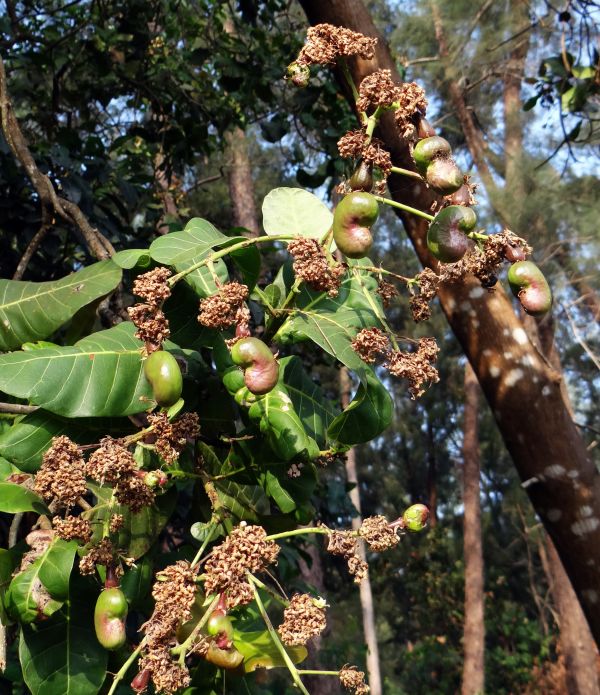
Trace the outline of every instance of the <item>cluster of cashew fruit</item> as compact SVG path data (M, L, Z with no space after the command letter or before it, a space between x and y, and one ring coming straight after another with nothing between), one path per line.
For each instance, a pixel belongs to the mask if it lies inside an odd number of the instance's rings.
M144 364L144 374L152 389L154 398L157 404L162 407L169 407L175 404L181 397L183 382L181 370L177 361L172 354L164 350L159 350L152 353L146 360Z
M94 623L96 636L100 644L107 650L116 650L122 647L126 641L126 632L125 623L128 611L128 604L124 592L120 589L111 569L108 569L104 588L97 600L94 613Z
M279 376L279 365L276 358L268 346L258 338L252 337L244 337L236 342L231 349L231 360L235 364L223 373L223 382L225 386L239 404L247 403L253 400L255 396L261 396L270 392L278 382Z

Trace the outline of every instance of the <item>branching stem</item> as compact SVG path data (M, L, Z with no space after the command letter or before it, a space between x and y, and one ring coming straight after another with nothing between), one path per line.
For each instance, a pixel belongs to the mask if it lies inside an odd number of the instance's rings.
M378 201L385 204L413 214L417 216L421 217L429 221L434 221L435 217L427 213L412 207L381 196L374 196L376 199Z

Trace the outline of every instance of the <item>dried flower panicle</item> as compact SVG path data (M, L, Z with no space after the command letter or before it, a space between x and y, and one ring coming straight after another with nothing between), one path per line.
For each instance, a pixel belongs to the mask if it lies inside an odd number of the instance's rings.
M421 338L418 342L417 351L410 353L397 350L388 354L385 366L392 375L402 378L406 378L410 382L409 391L413 399L423 395L425 389L421 387L426 383L430 384L439 382L439 375L437 369L433 366L437 359L439 348L434 338Z
M52 501L60 506L69 508L75 505L80 497L86 493L86 484L84 472L84 460L76 444L64 435L53 438L51 446L44 454L41 469L35 474L33 490L47 501Z
M167 282L168 278L172 275L171 271L165 267L159 267L138 276L133 284L133 293L138 296L144 299L149 305L157 307L161 305L171 294L171 290Z
M308 594L295 594L292 598L289 605L284 611L284 621L278 628L278 632L284 644L291 646L298 646L305 645L311 637L318 636L326 628L325 601L320 598L316 599Z
M359 530L359 534L367 543L370 549L374 552L383 552L396 546L399 542L399 538L393 526L389 524L386 518L381 515L377 515L364 519Z
M354 695L368 695L370 688L366 685L364 672L358 670L356 666L345 665L339 672L339 678L342 685L346 690L353 691Z
M490 235L485 242L480 253L474 252L468 255L466 266L466 271L472 273L484 284L492 284L491 279L505 260L505 250L507 246L520 249L526 257L530 255L532 250L525 240L517 236L510 229L504 229L502 232Z
M169 324L163 312L154 305L144 303L140 303L128 308L127 311L131 320L137 328L135 335L138 339L144 342L143 354L147 356L161 348L163 342L169 338L170 334Z
M244 313L244 304L250 294L247 286L234 281L223 285L215 294L201 300L198 318L199 323L205 327L222 330L232 326L247 318Z
M391 172L392 166L391 155L384 147L383 142L376 138L372 138L369 142L365 131L360 129L358 130L350 131L340 138L337 144L340 156L345 159L353 159L357 160L361 159L366 163L379 168L384 176L388 176Z
M357 55L365 59L372 59L377 41L377 38L370 38L346 28L323 23L308 29L306 42L300 52L296 62L299 65L321 64L325 65L334 63L338 57L345 56Z
M299 236L288 244L288 250L294 259L293 264L293 269L296 276L318 291L327 292L330 297L337 297L342 278L346 272L346 267L340 263L329 264L323 249L316 239L311 239Z
M370 364L374 363L377 359L387 354L389 347L389 342L387 336L380 330L376 328L371 328L367 329L362 329L355 337L351 344L352 349L357 353L362 360Z
M400 88L400 94L398 98L399 106L395 112L395 121L402 137L411 140L416 138L417 130L416 125L421 116L425 116L427 107L427 101L425 96L425 92L420 86L413 82L402 84Z
M370 74L362 80L359 86L359 98L356 103L358 110L367 112L373 111L378 107L389 107L395 102L399 100L402 95L402 90L394 82L391 75L391 70L387 69L380 69Z
M189 412L185 413L175 420L170 423L166 413L153 413L148 416L149 423L153 428L153 432L156 440L154 445L159 456L167 463L172 463L178 459L179 455L185 446L188 440L197 437L200 431L198 414Z
M359 583L366 577L368 570L368 564L358 556L358 541L356 536L352 532L334 530L329 533L327 551L335 555L341 556L347 561L349 571L354 577L355 583Z
M112 514L110 518L109 525L109 529L110 533L116 533L123 527L124 523L124 516L121 514Z
M246 572L258 573L262 571L269 565L276 561L279 551L279 546L273 541L265 540L266 532L262 527L254 525L248 525L243 522L235 528L222 544L214 548L205 565L205 594L210 594L227 592L227 604L229 608L251 602L253 595L253 591L246 579Z
M437 294L441 279L433 270L425 267L416 277L419 288L419 294L410 296L409 303L414 322L421 322L427 320L431 317L431 311L430 302L434 299Z
M161 645L153 649L148 649L140 659L139 664L140 670L146 669L151 672L151 677L157 693L162 693L173 694L189 686L191 681L189 671L185 665L181 665L171 657L169 646Z
M82 575L89 575L94 574L96 565L108 566L113 563L115 552L111 541L104 537L99 543L92 545L85 556L80 559L79 566L79 570Z
M378 282L378 286L376 292L382 299L383 304L384 308L389 308L391 302L395 297L399 295L397 288L391 283L381 279Z
M57 536L64 540L69 541L75 539L80 540L84 543L88 543L91 539L92 535L92 529L89 520L77 516L69 515L63 519L56 516L52 519L52 524Z

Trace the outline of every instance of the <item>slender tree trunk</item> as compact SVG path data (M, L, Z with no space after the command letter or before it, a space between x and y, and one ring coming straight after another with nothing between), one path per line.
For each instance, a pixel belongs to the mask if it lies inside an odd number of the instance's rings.
M594 641L579 602L552 541L547 537L547 551L542 559L546 569L552 594L558 613L561 651L565 661L566 681L569 695L600 695L597 666L598 656Z
M226 154L229 166L228 173L228 180L230 196L233 212L233 219L235 226L243 227L249 230L252 236L257 236L259 232L259 227L254 196L254 188L246 135L242 129L237 127L232 131L227 132L225 136L227 144Z
M597 593L600 582L600 478L566 406L560 388L562 377L532 345L505 292L500 288L487 293L475 279L468 277L461 283L442 287L438 294L443 311L474 369L527 493L554 542L579 598L596 639L600 639L600 600ZM299 0L312 24L326 22L347 27L370 36L380 36L368 12L361 0ZM437 199L425 185L400 175L392 175L388 182L392 197L398 202L427 211ZM377 132L391 154L393 163L400 167L415 168L407 142L400 136L392 114L384 114ZM373 60L352 59L348 61L353 81L357 84L375 69L389 69L394 80L401 82L395 63L384 40L380 37ZM427 223L409 213L398 214L421 262L428 267L437 268L437 263L428 251L426 244ZM345 89L343 76L337 73L341 87Z
M382 688L373 596L368 573L359 585L364 635L367 651L367 668L370 691L371 695L382 695ZM356 452L354 448L347 452L346 465L347 483L355 485L349 493L352 502L358 513L352 520L352 529L357 530L362 522L360 494L356 462ZM347 369L343 367L340 371L340 389L343 408L347 407L351 399L350 395L351 385ZM366 552L363 543L359 543L359 555L362 560L366 561Z
M464 387L465 395L463 441L463 490L464 520L463 525L465 576L465 609L463 646L464 652L462 683L462 695L478 695L484 692L485 669L484 665L485 645L484 600L484 575L480 499L480 461L478 427L479 395L479 384L471 366L467 363L465 368Z

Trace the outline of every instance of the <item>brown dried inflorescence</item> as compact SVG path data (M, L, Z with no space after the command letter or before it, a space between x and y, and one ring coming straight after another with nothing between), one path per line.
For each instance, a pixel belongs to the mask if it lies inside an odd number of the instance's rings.
M378 286L376 292L382 299L383 304L384 308L389 308L391 302L395 297L399 295L397 288L392 283L379 279Z
M300 65L323 64L333 64L338 57L357 55L365 59L371 59L374 54L374 49L377 42L377 38L370 38L346 28L327 24L319 24L308 29L306 42L300 53L296 62Z
M128 308L127 310L131 320L137 328L135 335L138 339L144 342L143 354L148 355L160 349L164 341L169 338L170 334L169 324L162 310L153 305L144 303L140 303Z
M346 271L346 266L340 263L329 264L323 249L316 239L311 239L303 237L298 237L289 243L288 250L294 259L293 268L295 275L316 290L326 292L332 297L337 296L342 278Z
M362 360L370 364L374 363L377 359L387 354L389 347L389 342L387 337L383 332L376 328L362 329L356 336L351 344L352 349L357 353Z
M356 536L350 531L338 531L334 530L329 533L327 550L335 555L342 556L347 562L349 571L354 577L355 583L360 583L367 573L368 569L368 564L358 556L358 541Z
M95 571L96 565L110 566L113 562L115 552L112 544L108 538L104 538L99 543L92 545L86 555L80 559L79 570L82 575L92 575Z
M391 155L384 147L382 141L376 138L372 138L369 142L367 136L364 130L354 130L347 133L337 142L338 150L342 158L349 159L361 159L366 163L379 168L382 172L384 176L388 176L391 171L392 166Z
M119 531L123 527L124 521L124 516L121 514L113 514L110 518L109 525L109 529L110 533L115 533Z
M41 468L35 476L33 490L47 501L51 501L60 506L69 508L75 505L80 497L86 493L86 484L84 472L84 461L76 444L65 436L54 437L51 446L44 454Z
M278 557L279 547L274 541L265 540L267 533L262 527L254 525L248 525L243 522L235 528L222 544L214 548L205 565L205 594L210 594L227 592L227 604L229 608L250 602L253 597L253 591L246 579L247 572L257 573L262 571L270 564L274 563Z
M397 350L389 353L385 365L390 373L395 376L406 379L410 382L409 391L413 400L421 395L426 391L421 387L426 383L430 384L439 382L439 375L437 369L433 366L437 359L439 348L434 338L423 338L418 341L418 346L415 352L410 353Z
M180 624L190 619L196 592L195 573L188 562L181 560L159 572L153 586L152 595L155 600L155 608L149 620L142 626L146 636L146 649L140 660L140 670L145 669L149 670L157 692L173 693L189 684L189 674L187 668L181 666L171 658L170 649L176 642L176 632Z
M75 539L81 540L83 543L87 543L91 540L92 534L92 529L89 521L80 517L69 515L62 519L59 517L53 517L52 524L57 535L64 540L69 541Z
M387 69L382 69L374 72L363 79L359 87L359 98L356 103L357 108L361 111L374 111L378 106L387 107L391 106L394 102L398 101L402 95L402 90L394 82L391 76L391 70Z
M226 329L245 319L244 312L244 303L247 299L249 294L247 286L234 281L221 286L217 293L201 300L198 318L199 323L205 327L217 329Z
M153 432L156 439L154 445L159 456L167 463L172 463L178 459L179 455L187 443L188 439L193 439L198 436L200 430L199 423L199 419L197 413L185 413L171 423L166 413L157 413L148 415L149 424L153 427Z
M419 295L412 295L409 300L410 307L414 321L419 322L427 320L431 317L431 311L430 302L434 299L437 294L441 279L432 269L425 268L415 277L418 282L419 290Z
M117 441L109 437L102 440L101 445L92 455L87 464L87 474L102 484L106 482L114 486L115 497L120 504L128 505L133 513L153 504L155 496L151 488L146 485L141 478L139 469L132 454Z
M416 125L418 120L421 116L425 116L427 107L427 101L425 95L425 91L415 83L403 83L400 89L400 94L398 98L399 106L395 112L395 120L400 132L401 136L410 140L415 139L417 131Z
M465 263L465 271L473 274L485 285L493 285L492 279L495 275L499 268L505 260L505 250L507 246L520 249L526 257L530 254L532 250L525 240L517 236L510 229L505 229L497 234L490 235L485 242L482 249L475 249L466 256Z
M295 594L292 598L289 605L284 611L284 622L278 627L278 632L285 645L292 646L298 646L305 645L311 637L318 636L326 628L325 602L322 598L316 599L307 594Z
M396 546L399 542L399 538L394 528L390 525L385 517L381 515L377 515L364 519L359 530L359 534L367 543L370 549L374 552L383 552Z
M339 678L341 683L344 688L350 691L353 691L354 695L368 695L370 688L366 685L364 672L358 670L357 666L346 665L339 671Z
M143 298L149 305L156 306L160 306L171 294L171 290L167 282L172 273L167 267L158 267L153 270L143 274L137 277L133 284L133 293L138 296Z

